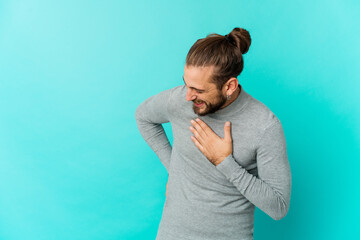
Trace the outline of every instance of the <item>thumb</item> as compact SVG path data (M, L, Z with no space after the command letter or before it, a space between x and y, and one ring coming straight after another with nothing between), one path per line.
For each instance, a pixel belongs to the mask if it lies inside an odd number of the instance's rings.
M225 140L229 141L233 140L231 138L231 123L228 121L227 121L224 126L224 138Z

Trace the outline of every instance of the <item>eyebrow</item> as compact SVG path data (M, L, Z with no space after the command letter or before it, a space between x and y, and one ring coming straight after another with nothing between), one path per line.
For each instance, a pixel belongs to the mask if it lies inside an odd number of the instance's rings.
M194 87L190 87L188 88L194 89L198 91L206 91L203 89L198 89ZM185 85L186 85L183 75L182 77Z

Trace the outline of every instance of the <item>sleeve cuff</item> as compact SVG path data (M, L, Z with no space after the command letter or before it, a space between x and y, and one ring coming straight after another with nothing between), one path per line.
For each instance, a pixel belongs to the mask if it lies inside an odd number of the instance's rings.
M233 154L230 154L229 156L224 159L221 163L216 166L217 169L221 172L229 179L230 179L233 174L233 173L238 172L242 169L242 165L241 167L236 161L233 156Z

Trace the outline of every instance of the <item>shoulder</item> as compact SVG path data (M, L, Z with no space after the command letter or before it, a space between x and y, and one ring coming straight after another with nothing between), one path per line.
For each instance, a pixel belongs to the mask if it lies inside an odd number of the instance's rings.
M176 86L169 89L162 90L155 95L155 96L164 97L163 101L164 100L171 100L174 98L179 98L183 95L184 91L185 90L185 95L186 93L186 91L184 87L184 85L179 85L181 86ZM166 96L166 99L165 98Z
M176 86L170 89L172 93L172 98L177 99L181 99L185 98L186 92L186 90L185 85L178 85L180 86Z
M175 96L175 99L181 90L180 90L182 86L177 86L169 89L165 89L161 90L156 93L150 93L150 96L146 98L144 102L153 101L156 99L156 101L161 102L164 104L168 104Z
M250 100L248 104L247 109L248 118L251 119L251 127L255 132L257 140L255 146L258 147L262 145L268 145L275 144L274 142L285 144L284 131L282 125L279 118L275 114L271 109L262 102L250 96Z
M170 92L169 103L169 105L177 105L181 104L182 101L185 101L186 91L186 87L183 85L179 85L167 90L168 91Z
M279 119L271 109L262 102L248 94L249 100L246 110L249 118L251 119L252 124L253 124L261 131L266 129L270 127L275 124L280 124L280 120Z
M183 103L185 100L186 93L186 89L184 85L178 85L180 86L176 86L169 89L164 90L157 94L160 104L166 106L167 111L171 112L172 113L175 111L180 111L179 107L183 105Z
M179 86L168 89L159 90L157 93L151 92L155 90L149 91L147 91L148 96L146 96L144 100L138 105L136 109L135 114L138 115L145 110L147 110L151 109L155 111L154 109L160 109L167 112L169 108L171 102L173 102L172 100L174 93L174 92L178 92L178 89L182 86Z

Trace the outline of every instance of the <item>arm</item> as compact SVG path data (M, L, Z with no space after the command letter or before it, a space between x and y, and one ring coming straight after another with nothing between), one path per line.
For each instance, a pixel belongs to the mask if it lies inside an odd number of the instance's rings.
M235 161L234 156L231 154L215 167L222 172L248 200L275 220L279 220L287 214L289 208L291 191L291 174L288 160L284 133L280 122L278 119L270 126L266 128L263 135L259 141L256 158L259 178L249 173Z
M135 111L135 115L137 126L142 136L147 143L156 154L159 158L162 163L168 171L172 149L163 127L161 123L165 123L169 122L168 105L170 100L172 89L167 90L163 91L156 95L150 97L140 104Z

